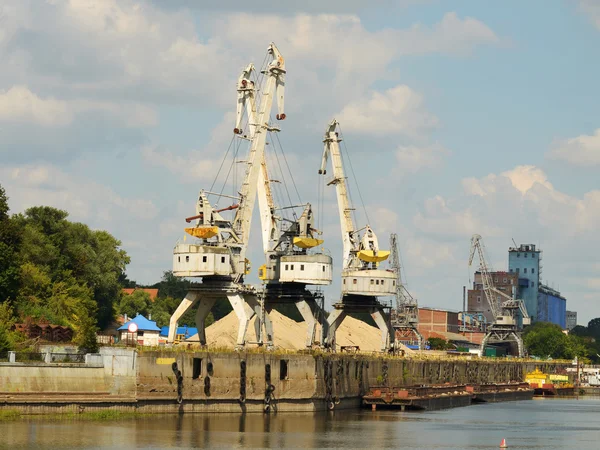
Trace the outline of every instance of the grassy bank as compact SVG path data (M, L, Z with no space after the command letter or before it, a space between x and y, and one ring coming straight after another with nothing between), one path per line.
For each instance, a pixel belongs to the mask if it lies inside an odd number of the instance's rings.
M31 415L26 415L22 414L17 410L0 410L0 421L9 421L21 419L36 419L69 420L100 421L107 421L131 419L143 417L150 415L134 412L126 412L108 409L104 410L76 413L53 414Z

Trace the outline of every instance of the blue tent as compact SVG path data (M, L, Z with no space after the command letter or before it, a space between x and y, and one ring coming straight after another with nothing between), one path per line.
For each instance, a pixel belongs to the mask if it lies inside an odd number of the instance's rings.
M137 324L138 328L138 331L161 331L161 329L157 326L155 321L152 321L139 314L137 316L123 325L116 330L119 331L127 331L130 324L133 323Z

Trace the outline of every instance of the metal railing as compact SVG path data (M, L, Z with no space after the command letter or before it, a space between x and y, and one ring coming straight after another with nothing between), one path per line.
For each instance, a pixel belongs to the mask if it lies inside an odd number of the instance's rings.
M45 357L45 353L35 352L16 352L15 357L15 361L18 362L43 362Z
M85 354L77 353L49 353L49 361L55 363L53 362L68 363L85 363Z

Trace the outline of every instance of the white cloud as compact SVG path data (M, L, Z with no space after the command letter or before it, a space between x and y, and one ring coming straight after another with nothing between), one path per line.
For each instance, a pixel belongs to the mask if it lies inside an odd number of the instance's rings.
M549 153L549 157L553 159L563 160L572 165L586 167L600 165L600 128L595 131L593 135L581 135L574 138L556 142ZM600 5L597 7L600 9Z
M66 102L58 100L52 97L42 98L33 93L25 86L13 86L7 91L0 92L0 121L19 122L32 122L44 126L64 126L69 124L73 119L72 113L69 109Z
M499 175L491 174L480 179L474 178L473 177L462 180L462 186L466 193L471 195L484 196L496 193L500 190L506 190L509 184L524 196L529 191L537 184L546 187L553 192L553 186L549 183L545 174L542 170L534 166L527 165L517 166L512 170L503 172Z
M349 129L356 133L377 134L385 133L405 135L411 137L417 137L422 133L436 126L438 122L437 118L425 110L421 96L406 85L399 85L382 93L373 90L368 97L364 97L349 103L336 115L343 128Z
M579 0L579 10L583 12L584 14L588 15L593 24L600 30L600 3L596 0Z
M426 168L433 168L438 167L443 164L444 159L450 152L438 143L427 146L403 145L399 146L395 153L397 165L396 172L401 174L414 173Z
M122 197L109 188L95 182L76 177L55 166L46 164L30 164L21 166L5 167L0 169L3 185L10 194L11 208L17 211L22 211L32 206L36 206L41 204L67 210L75 220L84 221L99 224L110 224L126 216L132 221L154 219L159 211L152 201L144 199Z
M506 250L512 243L511 237L519 243L537 243L544 251L544 265L543 280L560 285L562 292L569 300L569 309L578 310L586 315L598 316L582 300L589 290L595 290L597 296L599 286L586 280L597 278L596 255L600 242L597 231L600 226L600 190L591 191L580 197L571 196L555 189L541 169L533 166L519 166L497 175L493 174L480 178L470 178L462 181L463 193L449 198L437 196L426 201L414 218L415 229L442 244L458 239L465 250L468 245L468 239L471 234L477 233L483 236L491 256L501 263L496 265L497 269L506 268ZM578 273L578 278L568 278L568 273Z
M59 127L70 125L77 114L93 111L97 111L112 117L117 117L120 122L132 127L138 127L155 126L158 122L158 115L154 108L136 103L122 102L118 104L104 101L77 100L67 101L61 100L51 97L41 98L25 86L13 86L7 91L0 92L0 121L33 123L38 125L50 127L54 126Z

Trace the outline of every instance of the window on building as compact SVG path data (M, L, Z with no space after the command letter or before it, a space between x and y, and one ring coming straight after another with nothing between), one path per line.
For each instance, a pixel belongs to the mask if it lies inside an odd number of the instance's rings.
M508 270L512 273L513 271L512 267L511 269Z
M222 257L221 258L221 263L225 263L226 258L224 256Z
M394 279L393 281L393 285L395 288L396 284L396 282Z
M370 281L371 286L372 285L374 284L374 280L372 278Z
M384 280L381 280L381 285L384 285Z
M481 296L477 296L477 303L481 303Z
M527 271L527 268L524 268L524 272L526 275Z
M353 283L354 285L357 284L357 279L353 279Z
M517 257L520 257L520 253L517 253Z
M519 273L520 269L518 268L515 269L515 270L517 274Z
M294 266L293 263L290 267L291 270L294 270Z
M304 271L304 266L302 263L300 266L300 270L303 271Z
M527 258L528 254L526 253L524 253L524 257Z
M202 262L205 263L207 262L207 256L203 256L202 258Z
M189 256L186 256L186 262L189 262Z
M532 274L535 273L535 268L532 268L531 271Z
M178 258L178 262L181 262L181 258L179 256Z
M285 268L286 271L289 270L289 265L287 264L286 263Z
M507 278L503 278L503 283L506 284L507 282Z
M498 281L498 278L495 278L494 280L494 284L495 282L497 285Z
M325 266L324 264L322 267L322 271L325 272L326 271Z
M379 285L379 280L376 280L376 285Z
M533 252L531 256L533 258L535 258L535 254Z

